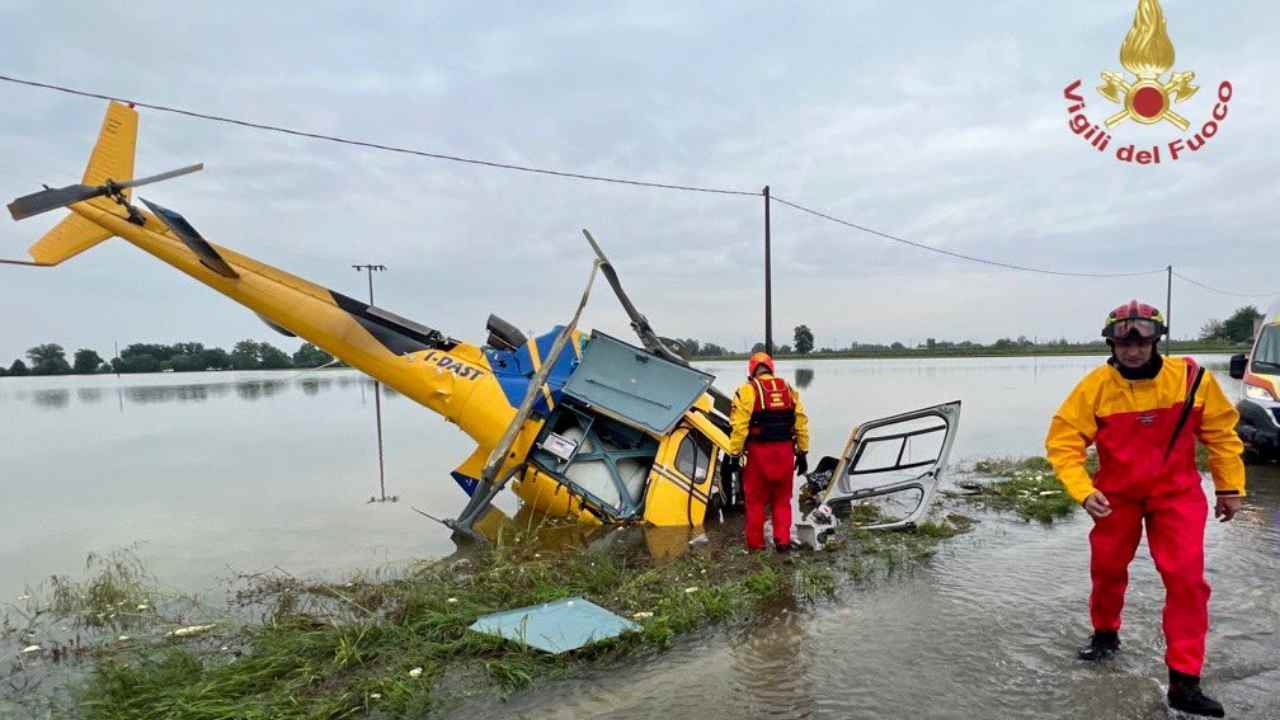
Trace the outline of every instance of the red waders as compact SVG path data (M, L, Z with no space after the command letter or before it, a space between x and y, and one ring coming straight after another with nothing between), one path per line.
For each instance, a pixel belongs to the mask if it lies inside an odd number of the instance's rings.
M1204 410L1194 409L1165 460L1165 452L1183 406L1181 402L1169 408L1112 415L1099 419L1097 443L1101 463L1094 484L1109 500L1112 513L1097 520L1090 534L1092 590L1089 603L1091 618L1095 631L1119 631L1129 568L1145 524L1150 550L1167 592L1162 622L1167 644L1166 661L1170 669L1199 677L1203 663L1210 588L1204 578L1203 542L1208 506L1195 463L1195 439ZM1187 374L1189 381L1195 367L1192 363Z
M790 441L762 442L748 441L743 476L746 510L746 543L750 549L764 549L764 527L766 507L771 506L773 535L776 546L789 544L792 513L791 504L795 457L794 443Z
M1119 630L1128 578L1127 568L1138 546L1145 520L1150 550L1166 589L1163 624L1167 647L1166 662L1169 667L1185 674L1199 676L1204 658L1210 588L1203 576L1203 538L1208 510L1205 494L1198 485L1186 491L1152 496L1136 500L1106 493L1112 509L1110 516L1096 520L1090 536L1092 589L1089 602L1090 614L1095 630Z
M773 534L775 545L789 545L792 513L791 506L795 461L795 408L790 389L781 378L752 379L756 397L746 447L746 461L743 472L743 485L746 508L746 543L750 549L763 549L765 545L763 526L767 507L771 507Z

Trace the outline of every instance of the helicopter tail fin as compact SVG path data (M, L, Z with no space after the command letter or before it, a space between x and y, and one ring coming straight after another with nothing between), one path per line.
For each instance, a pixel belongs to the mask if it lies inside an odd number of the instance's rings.
M82 185L97 186L109 180L119 183L133 179L138 120L138 114L133 108L121 103L110 102L97 141L83 175ZM29 253L36 263L43 265L56 265L88 249L112 236L111 232L82 216L71 213L29 248ZM85 201L104 207L116 207L110 198L100 197ZM127 188L121 191L127 199L132 190Z

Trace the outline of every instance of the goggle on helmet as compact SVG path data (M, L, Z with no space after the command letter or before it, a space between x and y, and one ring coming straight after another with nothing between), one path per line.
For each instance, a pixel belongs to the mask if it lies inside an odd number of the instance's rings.
M1102 336L1111 340L1134 338L1144 340L1157 340L1168 331L1160 311L1153 306L1131 300L1128 304L1122 305L1110 312L1102 332Z

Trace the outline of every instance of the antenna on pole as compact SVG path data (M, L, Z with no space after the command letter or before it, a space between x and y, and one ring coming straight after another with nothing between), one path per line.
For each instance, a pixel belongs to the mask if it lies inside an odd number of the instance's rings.
M770 206L770 186L765 186L761 192L764 199L765 223L764 249L765 253L765 352L772 355L774 351L772 331L771 266L771 229Z
M385 477L381 412L380 395L380 383L376 378L374 391L376 419L378 454L379 467L380 495L379 502L387 501L385 490ZM368 278L369 304L374 306L374 298L372 273L376 271L387 271L387 266L379 264L353 264L352 266L357 272L366 271Z

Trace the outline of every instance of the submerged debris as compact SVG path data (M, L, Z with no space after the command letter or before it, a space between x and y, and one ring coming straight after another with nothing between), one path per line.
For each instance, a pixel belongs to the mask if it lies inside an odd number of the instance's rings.
M479 618L468 628L473 631L494 635L554 654L559 654L639 629L636 625L581 597L491 614Z
M167 636L180 638L200 635L216 628L217 624L207 624L203 625L198 625L188 626L176 629L168 633Z

